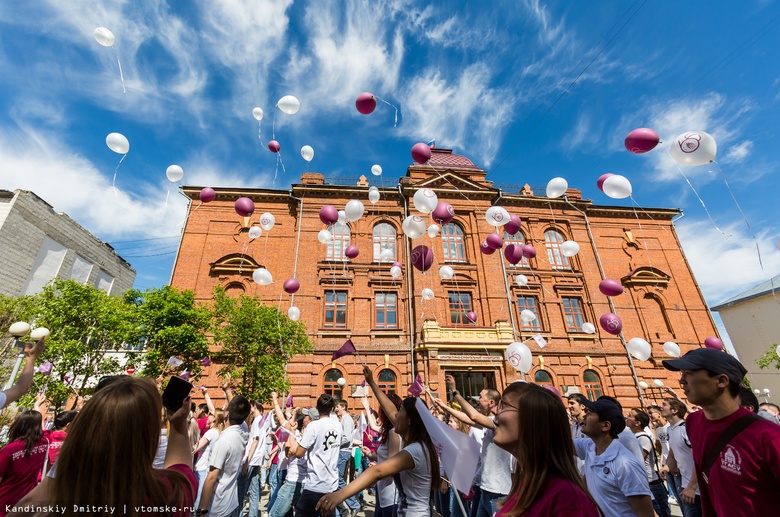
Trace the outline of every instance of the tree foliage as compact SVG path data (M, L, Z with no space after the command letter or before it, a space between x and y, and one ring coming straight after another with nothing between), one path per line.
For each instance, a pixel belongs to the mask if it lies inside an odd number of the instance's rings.
M775 368L780 369L780 357L777 353L777 344L772 344L770 348L766 351L764 355L756 361L759 367L763 369L768 367L774 363Z

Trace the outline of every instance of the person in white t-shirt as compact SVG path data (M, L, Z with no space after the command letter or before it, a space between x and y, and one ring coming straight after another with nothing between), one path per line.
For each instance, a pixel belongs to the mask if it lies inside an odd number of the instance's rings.
M670 450L666 466L662 469L661 474L669 484L679 504L684 515L701 515L701 503L694 463L691 443L686 432L684 417L687 413L687 406L679 398L665 398L661 407L662 413L669 423L669 440Z
M644 464L644 456L642 448L633 432L626 426L618 435L618 441L631 452L640 464ZM597 401L604 400L610 401L617 406L622 414L623 408L619 401L613 397L607 395L603 395L597 398Z
M284 482L279 489L274 503L269 513L269 517L292 517L294 508L298 502L303 489L303 483L307 476L307 458L298 458L296 454L303 432L310 423L319 418L316 408L302 409L300 414L294 414L295 420L288 422L291 433L284 445L288 459L287 475Z
M342 427L342 434L338 465L339 473L339 489L346 485L345 479L349 464L352 459L352 440L355 428L353 420L348 411L348 405L346 400L339 400L336 404L335 409L336 415L341 423ZM360 509L360 505L354 496L346 499L342 505L338 509L340 516L343 517L354 514Z
M399 410L377 384L370 369L364 365L365 377L386 416L394 423L394 429L402 438L404 447L400 452L382 462L370 467L357 478L342 489L322 496L316 507L322 514L329 514L339 504L347 498L372 485L382 478L393 476L400 495L400 501L397 516L402 517L423 517L431 515L430 496L432 488L440 486L440 475L438 455L420 415L417 410L415 397L406 397Z
M644 466L647 473L650 489L652 493L653 505L655 513L660 517L671 517L671 512L668 503L668 493L658 472L659 467L658 464L653 436L645 431L650 422L650 418L648 414L639 408L633 408L627 412L626 421L626 428L633 432L640 444L644 457Z
M252 403L253 420L250 427L249 438L242 466L242 476L244 476L244 486L249 495L249 508L248 517L257 517L259 512L259 505L261 493L261 466L267 451L265 437L271 424L271 418L269 414L264 414L262 402L255 399ZM243 495L239 488L239 501L243 503Z
M340 422L334 418L329 418L334 406L334 398L328 394L323 394L318 397L316 407L317 414L322 416L309 424L305 429L294 455L298 458L303 458L306 454L306 468L307 472L302 492L295 507L295 517L316 517L320 513L314 509L321 497L334 491L338 488L338 462L342 430ZM323 515L336 515L332 508L327 512L322 512Z
M244 509L239 507L237 482L248 437L241 427L248 416L250 411L250 403L245 397L238 395L231 399L228 405L228 419L230 426L222 432L212 448L209 461L209 472L205 480L197 513L211 517L228 517L236 511L240 512Z
M209 470L209 462L212 449L221 432L224 430L226 422L226 416L224 411L215 408L213 415L209 415L209 427L200 440L193 454L201 453L195 465L195 473L198 480L198 490L195 505L197 507L199 503L204 483Z
M367 397L365 395L361 400L368 415L369 425L379 434L379 444L374 453L364 446L364 452L369 458L369 467L375 464L382 463L399 452L402 447L401 438L395 431L392 423L380 406L377 418L373 416ZM398 490L395 485L394 480L388 476L377 481L376 492L375 517L396 517L400 500ZM394 392L387 395L388 399L392 402L397 411L401 409L402 399Z

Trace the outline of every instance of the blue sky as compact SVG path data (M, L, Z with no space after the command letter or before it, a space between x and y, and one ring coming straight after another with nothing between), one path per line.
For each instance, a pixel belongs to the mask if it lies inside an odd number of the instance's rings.
M640 205L683 208L686 216L676 225L685 251L710 305L721 301L780 272L777 193L780 183L776 124L780 117L780 8L777 1L652 2L587 2L498 1L490 2L339 1L137 0L124 2L9 0L0 3L0 187L30 189L114 246L138 271L136 287L161 286L169 279L186 201L173 189L168 203L165 169L175 163L183 166L187 184L286 188L308 169L330 176L369 176L373 163L383 166L386 185L405 173L413 143L436 138L438 146L452 148L489 171L488 179L503 183L541 185L558 175L599 204L619 203L596 190L595 179L606 171L628 176ZM754 241L715 165L684 168L723 234L715 228L667 152L668 142L686 130L706 130L718 141L718 162L757 237L765 264L760 269ZM263 107L262 138L268 142L277 99L290 93L300 99L302 109L293 117L276 111L275 129L286 171L276 169L276 156L261 147L252 107ZM636 127L653 127L667 144L646 155L632 155L622 146L625 135ZM362 91L371 91L399 108L399 123L393 128L393 109L381 103L370 117L357 114L353 101ZM132 149L118 170L116 196L110 186L119 157L105 146L105 136L112 131L127 135ZM99 46L91 33L102 25L117 36L114 49ZM302 144L316 149L310 165L298 154ZM121 62L127 93L123 93L115 49Z

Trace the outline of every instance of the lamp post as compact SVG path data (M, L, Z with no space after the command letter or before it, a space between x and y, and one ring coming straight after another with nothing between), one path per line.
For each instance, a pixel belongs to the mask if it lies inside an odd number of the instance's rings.
M20 350L16 360L12 373L5 386L4 389L8 389L13 385L24 358L24 342L21 341L21 337L29 333L30 329L30 325L25 322L16 322L9 327L9 332L14 338L14 347Z
M764 388L763 390L764 400L765 398L765 403L768 403L768 398L770 394L770 390L768 388Z

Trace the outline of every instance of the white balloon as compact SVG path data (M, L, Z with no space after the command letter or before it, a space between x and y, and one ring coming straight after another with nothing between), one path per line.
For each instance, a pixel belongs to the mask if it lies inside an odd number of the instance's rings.
M517 275L515 279L517 284L522 287L523 287L527 286L528 282L528 278L524 275Z
M248 231L248 235L250 239L254 239L259 238L262 234L262 230L261 228L256 226L252 226Z
M16 322L12 324L9 328L9 334L16 336L22 336L26 334L30 331L30 326L28 323L20 321L21 322Z
M380 256L380 261L384 262L386 261L390 261L394 260L394 251L390 249L385 249L381 251Z
M380 199L380 194L378 190L370 190L368 194L368 198L369 200L372 204L376 204Z
M264 115L264 111L259 107L255 107L252 111L253 116L256 120L260 121L262 120Z
M525 309L521 311L521 320L525 323L529 323L533 321L537 318L536 314L532 311L527 309Z
M347 222L347 218L346 213L344 210L339 210L338 213L338 223L343 225Z
M119 133L109 133L106 138L106 143L109 148L116 153L121 154L128 154L130 146L128 139L123 135Z
M580 251L580 247L578 243L574 241L569 240L564 242L560 245L561 254L567 257L572 257L576 255Z
M438 203L438 198L434 191L428 188L424 188L418 190L413 197L413 204L418 211L424 214L429 214L435 209Z
M608 196L615 199L622 199L631 196L632 192L632 186L628 179L620 175L614 175L605 179L602 185L603 192Z
M288 309L287 314L289 319L293 321L298 321L300 317L300 309L294 306L292 306Z
M753 390L756 395L758 395L762 392L758 389L755 389Z
M392 266L390 269L390 274L392 278L398 278L402 275L402 271L401 267L397 266Z
M581 328L584 333L589 334L595 334L596 330L595 325L589 322L584 322L586 323L583 323Z
M664 386L664 382L659 379L654 379L653 382L654 386L658 387L660 388Z
M261 226L263 230L270 231L275 224L275 218L273 214L266 212L261 215L259 221Z
M301 149L301 154L302 158L308 162L309 162L313 159L314 155L314 150L311 146L307 145L304 145Z
M409 216L403 221L402 227L404 234L411 239L416 239L424 235L427 229L425 220L418 216Z
M355 221L359 219L363 216L365 210L364 206L361 201L355 200L350 200L346 205L345 210L347 221Z
M627 349L632 356L638 360L644 361L650 358L652 350L650 344L645 340L641 338L633 338L629 340L627 345Z
M505 354L507 360L512 367L524 374L530 371L532 364L532 355L531 351L524 343L518 342L512 342L507 348Z
M265 268L259 268L253 272L253 279L257 284L262 285L267 285L273 282L272 277L269 271Z
M714 160L717 153L717 145L713 137L707 133L702 131L689 131L678 136L672 143L670 147L670 153L673 159L682 165L695 166L707 164Z
M371 170L372 174L376 176L380 176L382 173L382 168L380 165L376 164L372 166Z
M639 381L638 386L643 390L647 389L650 386L644 381Z
M678 357L681 355L681 351L679 345L672 341L663 343L663 349L666 354L672 357Z
M30 332L30 338L35 341L37 341L50 335L49 329L44 327L38 327Z
M342 377L337 380L337 384L341 387L345 386L346 382L346 380Z
M167 179L171 182L176 182L182 179L184 174L183 170L180 166L176 165L170 165L166 170L166 175Z
M764 387L763 392L765 395L769 395L770 393L770 389L766 388L765 389Z
M427 233L430 238L435 238L438 234L440 229L438 225L434 224L432 224L427 228Z
M453 278L454 274L454 271L452 267L448 266L442 266L440 269L440 275L441 279L445 280L449 280Z
M485 218L490 225L496 227L502 226L510 221L510 215L507 210L500 206L493 206L486 211Z
M424 288L421 293L422 299L425 300L430 300L434 298L434 291L429 288Z
M115 41L115 38L112 32L108 29L104 27L98 27L93 31L93 35L96 41L101 45L107 47L112 47Z
M331 242L333 240L333 236L331 232L323 229L318 232L318 238L319 242L323 244L327 244Z
M300 104L299 100L295 97L291 95L286 95L280 99L277 103L277 107L283 112L290 115L296 114L300 108Z
M547 185L546 190L547 197L552 198L557 198L563 196L568 188L568 184L567 180L561 177L555 177L549 181Z

